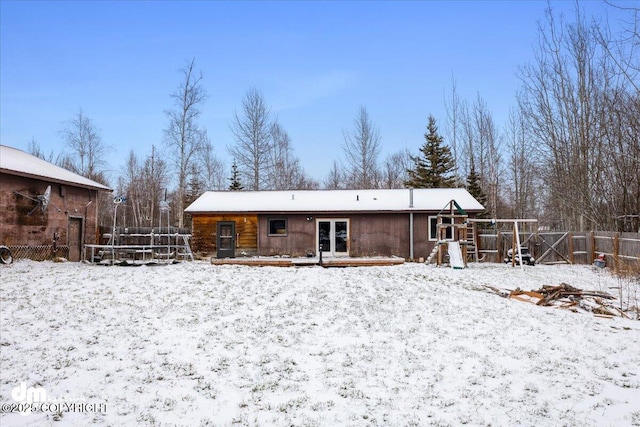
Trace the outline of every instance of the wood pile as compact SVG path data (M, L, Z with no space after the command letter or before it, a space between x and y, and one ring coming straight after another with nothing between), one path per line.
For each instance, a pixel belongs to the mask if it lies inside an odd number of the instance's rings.
M611 301L617 298L604 292L596 291L587 291L572 286L562 282L560 285L554 286L545 285L541 289L530 291L524 291L519 288L509 292L507 296L509 298L531 303L541 306L552 306L571 310L577 312L579 308L592 313L598 317L610 318L616 316L628 317L624 312L613 305Z

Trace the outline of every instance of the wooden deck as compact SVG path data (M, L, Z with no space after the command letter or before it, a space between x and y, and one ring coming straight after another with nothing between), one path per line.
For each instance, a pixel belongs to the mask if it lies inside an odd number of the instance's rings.
M258 266L278 266L282 267L301 266L345 267L380 266L386 266L399 265L405 262L403 258L396 257L356 258L323 258L321 265L318 257L304 258L257 257L244 257L240 258L211 258L212 265L235 265Z

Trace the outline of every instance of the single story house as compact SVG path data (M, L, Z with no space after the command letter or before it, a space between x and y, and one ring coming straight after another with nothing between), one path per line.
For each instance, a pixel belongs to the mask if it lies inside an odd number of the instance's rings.
M82 246L87 243L96 243L98 208L98 192L108 192L113 191L106 186L48 162L25 152L8 146L0 145L0 245L7 246L15 258L49 259L56 255L74 261L79 261L82 256Z
M193 224L192 248L196 251L214 254L220 258L243 256L316 256L321 246L324 256L347 256L351 257L394 256L412 260L428 256L437 240L436 216L453 201L471 217L484 211L484 207L463 188L443 189L391 189L345 190L241 191L210 191L205 193L184 210L192 216Z

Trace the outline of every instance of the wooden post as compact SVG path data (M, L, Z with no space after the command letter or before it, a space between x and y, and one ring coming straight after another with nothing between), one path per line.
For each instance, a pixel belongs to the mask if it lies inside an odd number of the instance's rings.
M590 235L590 247L588 252L590 256L590 260L587 260L588 264L592 264L595 261L596 257L595 252L596 254L596 249L595 232L591 230Z
M516 231L515 222L512 231L512 246L511 250L512 256L512 267L515 267L515 256L516 254L515 249L516 235Z
M464 266L467 267L467 249L468 245L467 238L467 227L466 222L458 231L458 240L459 242L463 241L466 243L463 245L461 245L461 247L463 262Z
M517 251L521 270L525 269L523 268L524 264L522 256L521 247L521 242L519 232L518 221L514 221L514 227L516 239Z
M438 215L437 222L437 238L436 245L438 245L437 260L437 265L439 266L442 264L443 258L442 256L443 246L439 244L442 239L443 228L441 227L442 221L442 217Z
M613 240L613 249L614 267L614 271L617 272L619 268L619 253L620 237L619 232L615 232Z
M480 256L479 256L481 248L480 244L479 233L478 228L475 223L472 223L472 227L473 243L475 248L476 262L480 262Z
M573 237L573 233L569 232L568 237L568 242L569 256L570 264L574 265L574 256Z

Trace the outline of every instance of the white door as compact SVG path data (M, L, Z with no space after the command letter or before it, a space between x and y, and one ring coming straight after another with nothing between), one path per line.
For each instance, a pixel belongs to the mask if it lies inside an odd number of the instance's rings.
M323 255L330 256L349 256L349 219L318 219L316 223L317 233L317 246L319 249L321 244Z

